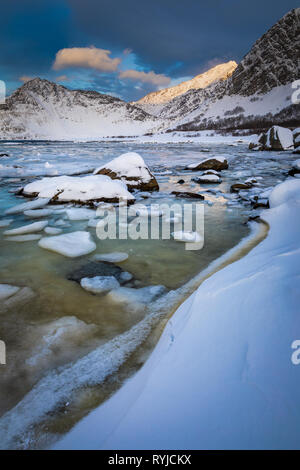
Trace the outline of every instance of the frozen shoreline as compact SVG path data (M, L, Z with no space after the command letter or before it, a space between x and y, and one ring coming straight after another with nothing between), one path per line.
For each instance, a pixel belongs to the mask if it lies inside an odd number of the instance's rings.
M210 277L182 304L168 323L153 353L139 372L133 377L110 399L80 422L69 434L56 444L56 448L138 449L245 448L251 449L268 448L299 448L298 437L300 425L300 411L298 405L298 391L300 383L300 372L291 360L292 352L291 345L300 335L299 308L300 240L300 180L289 179L275 188L270 199L271 209L263 213L263 217L271 227L267 238L244 257Z

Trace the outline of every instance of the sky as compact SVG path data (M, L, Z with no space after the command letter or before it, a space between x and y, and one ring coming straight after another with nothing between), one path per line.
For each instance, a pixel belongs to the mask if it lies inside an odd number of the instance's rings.
M239 62L250 49L254 42L288 11L299 6L298 1L288 0L208 0L8 0L0 0L0 80L5 81L8 95L31 78L39 77L53 81L72 89L94 90L115 96L128 101L137 100L149 92L177 84L207 70L212 66L231 60Z

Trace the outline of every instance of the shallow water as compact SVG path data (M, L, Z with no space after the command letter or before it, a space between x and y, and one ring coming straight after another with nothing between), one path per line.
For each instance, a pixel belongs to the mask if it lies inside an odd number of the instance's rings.
M136 286L164 285L169 292L177 289L236 244L249 233L249 228L245 223L252 211L248 203L242 204L232 195L226 198L231 184L253 176L262 176L261 187L267 188L284 179L294 157L289 153L249 152L243 143L237 146L209 145L203 147L193 144L161 145L114 142L110 143L23 143L1 142L0 153L8 152L11 156L0 158L0 198L1 216L15 219L9 227L0 228L0 283L31 287L35 295L31 300L0 313L0 339L5 341L7 349L7 366L0 366L0 415L12 409L9 419L0 419L0 437L9 434L8 446L21 448L42 447L48 444L57 433L64 432L75 422L113 392L125 378L140 367L153 347L160 329L159 322L148 321L154 309L154 304L139 305L115 304L106 296L93 295L82 289L78 283L67 279L68 275L88 262L94 254L123 251L129 254L129 259L118 265L133 275ZM31 176L86 172L127 151L135 151L141 154L156 175L161 190L150 198L138 201L144 204L187 203L169 195L172 190L183 191L217 189L224 194L205 194L204 247L198 251L187 251L184 244L169 240L98 240L95 228L87 228L87 221L69 222L62 233L78 230L89 230L98 247L91 255L73 259L39 248L36 241L20 243L5 240L3 231L33 221L22 214L4 216L5 209L25 200L12 193L31 180ZM222 173L223 182L219 185L197 185L190 180L196 174L181 169L199 158L225 154L231 167ZM50 215L47 219L52 227L57 220L67 218L63 212ZM186 181L183 185L176 184L181 177ZM66 375L63 367L73 365ZM165 318L157 316L162 325ZM81 358L86 372L82 373ZM44 406L47 400L51 402L51 406ZM64 323L53 323L62 318ZM43 377L46 385L40 385ZM51 394L51 401L47 398L47 393Z

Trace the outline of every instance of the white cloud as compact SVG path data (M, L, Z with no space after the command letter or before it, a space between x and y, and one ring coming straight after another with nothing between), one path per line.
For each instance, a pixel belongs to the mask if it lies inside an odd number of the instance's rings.
M171 79L168 77L162 74L156 74L156 73L152 71L148 72L139 71L131 69L127 70L126 70L119 73L119 78L124 79L129 79L146 83L150 83L157 86L166 86L170 83Z
M53 65L53 70L58 70L70 67L81 67L95 69L104 72L113 72L117 70L117 68L121 61L120 57L113 59L109 56L112 52L108 50L100 49L92 46L90 47L81 47L67 48L59 50L56 55L55 61Z

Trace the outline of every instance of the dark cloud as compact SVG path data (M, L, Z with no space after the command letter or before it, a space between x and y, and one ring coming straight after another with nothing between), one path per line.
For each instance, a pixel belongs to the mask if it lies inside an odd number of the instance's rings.
M153 84L119 79L119 73L106 74L96 73L83 69L74 72L77 80L72 81L70 72L62 69L59 73L52 69L53 62L58 51L65 48L76 48L93 46L111 51L112 57L121 57L123 61L120 67L147 73L151 71L174 79L195 75L203 71L210 66L223 61L232 59L239 61L257 39L273 24L290 9L298 6L295 0L255 0L251 1L241 0L148 0L12 0L1 3L0 18L0 36L1 48L0 79L6 80L9 92L20 85L19 77L30 76L40 76L54 81L59 75L67 73L69 80L68 85L73 87L79 84L83 87L117 95L126 99L136 99L156 88Z

